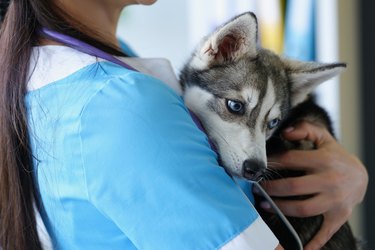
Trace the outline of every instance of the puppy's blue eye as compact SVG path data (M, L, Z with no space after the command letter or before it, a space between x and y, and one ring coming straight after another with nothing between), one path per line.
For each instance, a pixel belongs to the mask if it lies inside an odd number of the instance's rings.
M233 100L227 100L227 102L226 102L228 110L233 113L238 114L243 114L244 112L244 104L242 102Z
M281 120L277 118L275 119L274 119L267 123L268 130L269 129L273 129L279 125L280 121Z

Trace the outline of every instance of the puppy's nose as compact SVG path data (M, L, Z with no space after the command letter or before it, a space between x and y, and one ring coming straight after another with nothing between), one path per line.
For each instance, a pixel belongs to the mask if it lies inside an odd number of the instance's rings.
M260 178L263 175L266 168L266 165L262 161L250 159L249 160L245 160L243 164L243 176L247 179L252 180L256 180Z

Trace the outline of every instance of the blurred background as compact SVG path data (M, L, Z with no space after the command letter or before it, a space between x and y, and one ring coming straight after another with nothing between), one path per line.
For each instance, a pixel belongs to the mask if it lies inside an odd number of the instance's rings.
M375 235L370 227L375 224L375 189L375 184L371 181L374 172L375 156L375 95L375 74L372 74L375 41L372 25L375 21L375 2L367 0L204 0L158 0L153 6L131 6L124 10L121 17L118 36L129 44L138 55L144 57L164 57L171 61L177 74L186 61L201 38L236 15L248 11L254 12L258 17L261 45L283 55L302 60L314 60L324 62L333 62L340 61L349 63L347 70L338 78L325 83L316 91L319 103L327 109L333 120L337 138L347 150L358 156L367 166L371 178L365 202L355 210L350 222L357 237L366 241L367 249L375 249Z

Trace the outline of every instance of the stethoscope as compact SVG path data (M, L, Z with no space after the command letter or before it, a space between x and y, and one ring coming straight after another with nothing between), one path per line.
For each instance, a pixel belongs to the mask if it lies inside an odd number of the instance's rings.
M79 51L111 62L121 66L129 70L138 72L138 70L125 63L114 56L91 45L72 37L43 27L40 32L42 36L63 44ZM299 249L303 250L302 243L298 235L292 226L284 215L270 197L264 190L258 182L252 181L251 182L259 191L259 195L263 196L264 199L268 201L274 211L283 222L286 227L290 232L292 237L295 241L295 247L292 249ZM198 118L194 113L190 112L191 116L193 120L200 130L206 132ZM217 152L215 146L210 142L212 149ZM232 179L236 182L236 181L233 177Z

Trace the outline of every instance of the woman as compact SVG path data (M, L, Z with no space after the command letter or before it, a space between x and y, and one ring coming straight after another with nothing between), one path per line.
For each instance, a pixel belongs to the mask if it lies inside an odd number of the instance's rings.
M217 164L216 155L210 148L205 136L194 124L180 97L153 76L147 61L125 60L142 72L137 72L113 59L108 61L96 54L88 56L87 45L69 48L49 30L77 38L111 55L124 56L115 35L117 22L122 9L129 4L152 4L156 0L67 0L63 1L33 0L12 0L1 28L0 47L0 101L0 163L0 245L5 249L41 249L34 212L34 203L40 212L51 236L55 249L232 249L273 249L279 244L240 190ZM325 222L320 232L307 248L317 250L350 215L352 208L363 199L367 184L367 174L362 164L339 146L326 131L311 124L301 124L285 132L285 137L292 140L307 138L318 144L318 150L311 152L289 152L272 160L283 166L308 169L309 175L283 182L273 181L265 187L273 195L315 194L314 198L293 204L278 203L288 215L305 216L324 212Z

